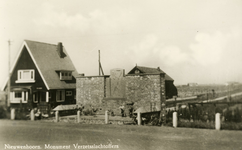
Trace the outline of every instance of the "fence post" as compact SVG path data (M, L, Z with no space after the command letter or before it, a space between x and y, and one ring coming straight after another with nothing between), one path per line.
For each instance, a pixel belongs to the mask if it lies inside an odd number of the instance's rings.
M59 122L59 111L56 111L55 114L56 119L55 122Z
M15 120L15 109L13 107L11 110L11 120Z
M80 110L78 110L77 113L77 123L80 123Z
M141 125L141 113L139 111L137 114L137 119L138 125Z
M32 109L30 113L30 117L31 121L34 121L35 119L34 110Z
M173 112L173 127L176 128L178 124L177 112Z
M106 109L105 114L105 124L108 124L109 120L108 111Z
M220 113L216 113L215 118L215 128L216 130L220 130L221 126L220 115Z

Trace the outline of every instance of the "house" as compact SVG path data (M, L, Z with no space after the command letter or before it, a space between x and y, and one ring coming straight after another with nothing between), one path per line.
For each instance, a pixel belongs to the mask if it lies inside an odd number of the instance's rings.
M48 108L42 108L45 109L49 109L61 104L76 104L76 78L78 74L71 60L61 42L57 44L58 45L26 40L22 44L16 59L10 71L11 72L10 83L11 87L10 92L10 107L13 108L23 107L34 108L42 106L48 106ZM6 91L8 87L7 88L7 82L2 89Z
M166 99L171 98L173 98L173 96L177 96L177 89L174 85L174 79L172 78L158 67L158 68L145 67L141 66L136 66L127 74L155 74L164 73L165 75L165 87L166 95Z
M187 85L190 87L198 86L198 83L188 83Z

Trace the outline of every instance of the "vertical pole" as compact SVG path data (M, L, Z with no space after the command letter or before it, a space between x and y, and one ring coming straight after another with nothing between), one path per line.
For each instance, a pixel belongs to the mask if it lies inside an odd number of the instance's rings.
M141 125L141 113L139 112L138 111L137 116L138 125Z
M108 124L109 120L108 111L106 109L105 114L105 124Z
M78 110L77 113L77 123L80 123L80 110Z
M100 50L98 51L99 55L98 58L99 56L98 60L99 64L99 77L101 74L101 72L103 76L104 74L101 64L100 55Z
M99 70L99 75L100 77L101 73L100 70L101 72L100 67L100 50L98 50L98 58Z
M30 113L30 117L31 121L34 121L35 119L34 110L32 109Z
M215 118L215 128L216 130L220 130L221 126L220 115L220 113L216 113Z
M10 89L11 89L10 85L11 87L10 82L11 73L10 68L10 48L11 42L12 41L8 40L9 50L8 55L9 59L8 60L8 72L9 76L8 81L8 96L7 105L9 108L10 104Z
M11 120L15 120L15 109L13 107L11 110Z
M173 112L173 127L176 128L178 124L177 112Z
M56 111L55 114L56 120L54 121L59 122L59 111Z

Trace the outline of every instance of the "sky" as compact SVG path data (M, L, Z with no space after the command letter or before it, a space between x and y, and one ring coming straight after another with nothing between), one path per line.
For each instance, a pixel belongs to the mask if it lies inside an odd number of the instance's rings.
M8 77L8 55L9 49L8 40L11 40L10 51L10 61L12 65L22 44L25 39L30 40L54 44L61 42L67 51L79 73L83 73L87 76L98 75L98 50L100 50L102 67L105 75L110 75L110 69L119 68L125 69L126 74L136 65L156 68L159 67L174 79L174 84L179 85L194 82L201 84L218 84L230 81L242 82L242 0L151 0L53 0L0 0L0 66L1 70L0 79L1 88Z

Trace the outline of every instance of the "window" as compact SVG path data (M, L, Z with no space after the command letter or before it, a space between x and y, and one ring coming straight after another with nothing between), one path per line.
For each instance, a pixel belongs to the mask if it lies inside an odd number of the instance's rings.
M66 96L72 96L72 91L66 91Z
M63 90L57 90L56 93L56 101L59 102L64 102L65 100L65 91Z
M20 103L22 100L22 103L27 103L28 97L28 92L26 91L12 91L14 92L10 92L10 99L11 103Z
M31 83L35 82L35 76L33 68L32 70L18 70L18 81L17 79L16 83Z
M60 74L60 80L71 80L72 78L72 74L69 70L68 72L66 71L61 71Z
M22 92L20 91L16 91L15 93L14 91L15 98L22 98Z
M135 74L139 74L141 72L139 70L135 70Z

